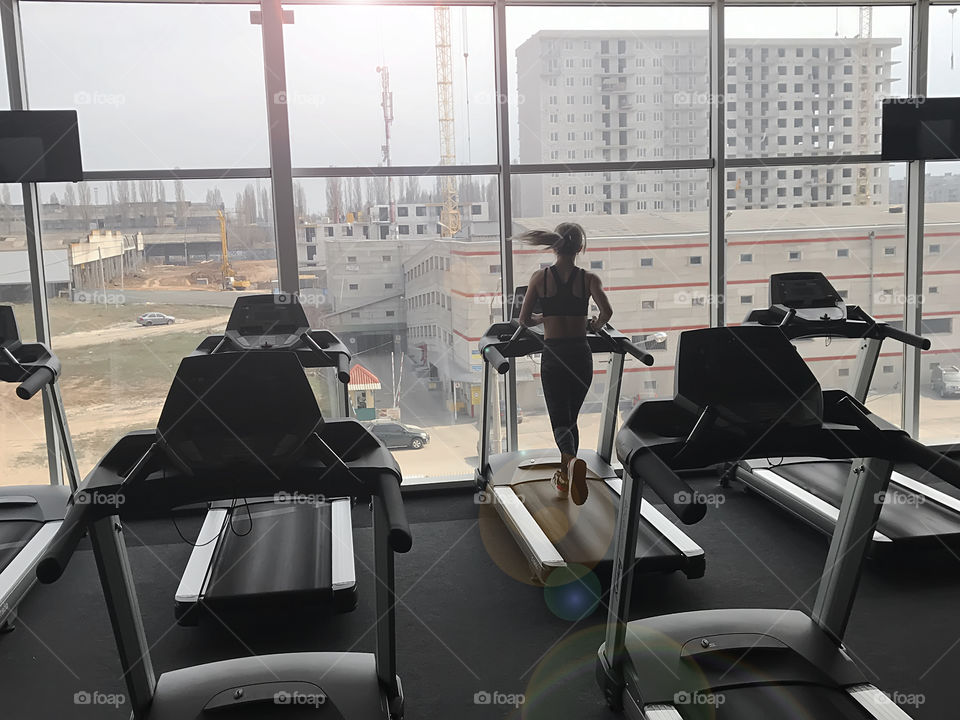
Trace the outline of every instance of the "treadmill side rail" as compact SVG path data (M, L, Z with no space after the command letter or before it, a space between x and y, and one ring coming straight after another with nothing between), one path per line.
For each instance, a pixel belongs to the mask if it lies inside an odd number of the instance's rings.
M848 694L877 720L911 720L910 716L897 705L886 695L873 685L866 684L847 688Z
M512 488L508 486L497 486L492 489L493 500L521 547L531 560L535 562L537 575L542 581L546 575L552 568L565 567L565 561L539 525L527 510Z
M62 520L45 522L0 573L0 625L15 611L20 601L36 582L36 566L62 524Z
M642 717L646 720L683 720L675 706L663 704L652 704L645 706Z
M330 530L331 552L331 587L334 592L355 586L356 582L352 521L351 516L351 501L348 497L331 501L331 526Z
M673 545L680 553L689 558L704 556L704 550L684 532L653 505L645 501L641 506L641 516ZM609 478L605 482L619 497L622 489L622 480L618 478Z
M225 508L215 508L208 511L175 594L175 602L180 603L196 603L203 593L209 578L210 568L220 543L220 535L226 524L229 511Z

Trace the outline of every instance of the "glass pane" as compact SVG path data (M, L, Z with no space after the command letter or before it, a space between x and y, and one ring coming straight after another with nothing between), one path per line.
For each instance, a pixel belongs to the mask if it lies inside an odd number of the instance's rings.
M39 394L25 401L15 395L16 383L0 383L0 440L4 449L0 456L0 485L38 484L50 483L48 468L42 402ZM25 238L21 185L0 184L0 304L12 306L23 343L35 342L36 338L30 277ZM52 275L60 271L63 263L56 250L48 247L45 257L46 271Z
M880 153L881 98L904 95L908 76L910 12L909 7L865 7L870 20L855 6L823 7L728 8L726 14L724 97L715 100L726 103L726 151L727 157L774 157ZM888 196L872 197L873 204L885 205ZM872 26L872 36L860 26L869 22Z
M496 178L490 176L454 177L449 187L445 178L357 178L301 181L298 185L302 206L298 243L302 298L320 308L319 324L337 334L352 351L354 367L363 366L365 380L349 387L353 411L358 420L374 421L375 432L389 445L402 450L395 453L407 483L471 476L475 461L480 411L481 366L476 345L490 323L489 294L499 290L500 241ZM453 191L460 220L455 222L444 206ZM452 238L445 229L459 222L460 228Z
M705 157L709 154L709 106L701 100L709 88L708 8L637 8L593 6L578 8L511 7L507 9L507 35L511 115L519 120L512 130L511 144L522 163L659 160Z
M423 7L345 6L314 7L296 6L294 24L285 26L285 45L293 166L342 166L494 163L497 157L493 60L493 19L490 7L438 8ZM446 73L439 75L435 29L436 18L449 29ZM449 143L446 147L441 139L441 116ZM388 103L385 109L383 82L389 83ZM441 110L438 92L442 86L446 103ZM385 139L385 116L389 113L389 140Z
M85 170L227 167L263 167L269 165L264 91L263 58L260 27L250 24L249 7L219 5L51 3L25 3L21 8L29 95L33 109L78 108ZM123 28L122 32L103 33L109 28Z
M769 305L769 275L780 272L813 271L823 272L849 304L859 305L874 317L892 323L902 323L904 307L905 237L905 216L902 205L854 206L846 198L852 197L852 178L857 177L857 166L832 166L776 167L729 171L727 181L728 203L730 192L776 195L778 207L754 205L728 209L726 222L727 280L726 314L728 323L740 323L751 309ZM851 389L856 372L857 341L812 339L796 343L823 387ZM900 344L887 340L873 378L867 403L872 411L899 425L901 417L902 359ZM862 168L873 183L883 176L903 177L904 165L867 165ZM819 197L815 207L811 198Z
M960 439L960 407L956 404L960 392L960 344L957 337L960 311L960 287L956 280L960 270L960 244L957 226L960 221L960 183L960 162L945 163L928 163L925 190L922 303L923 307L923 335L931 340L931 349L922 354L920 374L920 440L925 443L954 443Z
M9 90L8 92L7 81L6 64L4 60L0 60L0 110L6 110L10 109ZM0 35L0 58L4 58L4 45L2 35Z
M929 8L929 37L927 87L927 95L931 97L944 96L955 96L960 94L960 78L955 70L956 63L960 60L955 16L958 6L948 6L936 5Z
M552 230L561 222L579 222L586 234L586 250L576 259L579 266L600 276L614 311L610 324L653 354L656 362L651 368L627 357L619 404L621 417L641 400L673 397L675 359L679 334L684 330L708 326L708 216L704 209L708 188L708 172L683 170L656 172L561 174L514 177L515 188L519 189L519 208L529 208L544 192L554 198L549 215L515 214L513 225L514 236L529 230ZM519 428L521 449L553 447L539 373L539 355L517 362L519 404L524 419ZM609 356L594 355L594 379L580 415L581 448L595 448ZM555 255L547 248L516 243L512 251L516 285L527 285L534 272L553 263ZM622 214L604 215L601 208L605 202L621 203L617 196L625 186L638 197L668 197L672 200L630 200ZM491 277L491 291L499 291L499 275ZM591 316L598 312L592 301L588 310Z
M62 386L64 401L79 458L81 473L85 473L120 436L133 430L154 427L178 363L208 335L222 333L236 296L234 288L270 292L277 288L277 267L269 182L260 180L80 183L41 185L44 244L59 251L62 262L55 280L48 274L53 345L63 364ZM223 205L229 268L223 269L221 224L218 209Z

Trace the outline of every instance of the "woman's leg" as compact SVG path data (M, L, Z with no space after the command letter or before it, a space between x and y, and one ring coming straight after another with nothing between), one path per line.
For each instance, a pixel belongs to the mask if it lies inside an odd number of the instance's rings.
M567 470L569 459L575 451L569 429L570 418L565 385L568 380L568 374L562 361L550 347L546 347L542 355L541 366L541 379L545 402L554 437L562 459L560 468L554 475L552 481L557 492L565 498L569 492L569 482Z
M571 485L571 496L575 503L579 505L584 503L587 497L588 489L586 482L586 462L575 457L579 447L579 438L578 417L587 393L592 382L593 372L592 354L588 344L585 342L572 347L567 361L570 377L567 387L568 405L571 421L570 431L573 447L573 457L568 465L568 475Z

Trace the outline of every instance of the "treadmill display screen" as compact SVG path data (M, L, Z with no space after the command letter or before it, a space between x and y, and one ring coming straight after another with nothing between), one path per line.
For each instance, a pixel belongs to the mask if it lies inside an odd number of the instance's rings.
M518 286L515 291L511 300L511 306L510 319L513 320L519 319L525 295L529 286ZM538 299L532 311L535 314L542 312L540 300Z
M230 317L226 330L244 337L259 336L275 336L299 334L309 329L309 324L302 306L294 300L287 302L281 301L280 297L289 298L293 296L263 295L265 296L250 296L239 298Z
M0 111L0 183L41 182L75 182L83 179L77 111Z
M844 301L826 278L820 273L785 273L772 275L770 281L770 299L771 305L782 305L789 308L798 309L829 307L833 307Z

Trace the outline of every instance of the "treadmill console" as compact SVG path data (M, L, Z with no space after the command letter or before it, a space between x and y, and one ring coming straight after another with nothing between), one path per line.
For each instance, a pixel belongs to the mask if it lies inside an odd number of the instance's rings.
M303 308L295 295L287 294L244 296L237 299L224 334L239 347L250 349L255 348L279 348L296 345L299 341L302 334L311 330Z
M771 275L769 286L771 306L778 305L795 311L798 319L810 321L845 320L847 313L846 303L821 272L791 272Z

